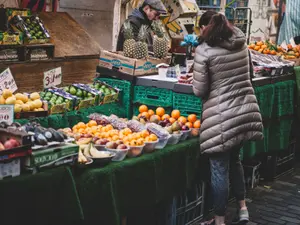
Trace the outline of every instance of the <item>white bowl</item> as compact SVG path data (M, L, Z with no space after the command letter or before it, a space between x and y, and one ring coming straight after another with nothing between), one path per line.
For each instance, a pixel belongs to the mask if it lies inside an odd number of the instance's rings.
M127 154L127 157L131 158L136 157L141 155L143 151L143 149L145 146L145 144L141 146L130 146L130 148Z
M145 153L149 153L154 152L155 149L158 142L159 142L159 138L157 141L147 142L145 142L145 146L143 150Z
M180 141L184 141L185 140L190 136L191 130L191 129L187 130L180 131L182 132L182 137L181 135Z
M128 153L129 149L129 147L126 148L128 149L112 149L106 148L107 151L111 151L111 152L115 153L115 155L112 159L112 161L123 161Z
M162 149L167 145L168 141L171 137L171 135L167 136L169 137L163 138L159 138L159 142L156 144L155 149Z
M170 139L168 140L167 144L174 145L178 143L179 142L182 135L182 132L178 133L180 134L172 134Z

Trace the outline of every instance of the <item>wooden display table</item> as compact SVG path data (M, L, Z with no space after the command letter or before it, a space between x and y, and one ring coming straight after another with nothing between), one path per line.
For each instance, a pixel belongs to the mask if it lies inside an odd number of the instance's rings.
M50 34L55 47L54 58L50 60L36 61L32 62L28 61L20 62L0 62L0 70L10 68L18 86L18 91L38 91L43 89L43 72L58 67L62 67L63 79L63 84L70 84L76 82L86 83L93 80L98 63L100 50L100 47L92 38L68 13L62 12L54 12L48 13L44 12L39 14L40 19L43 21Z

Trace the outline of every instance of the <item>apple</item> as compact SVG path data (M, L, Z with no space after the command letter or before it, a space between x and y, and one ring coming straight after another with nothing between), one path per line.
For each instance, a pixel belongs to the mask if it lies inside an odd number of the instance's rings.
M93 137L93 138L92 142L95 143L96 143L97 139L98 140L100 139L97 137Z
M93 136L90 134L84 134L83 137L86 138L91 138Z
M4 145L0 142L0 151L5 150L5 149Z
M123 144L125 143L121 140L117 140L116 143L118 146Z
M116 149L118 145L114 142L109 142L107 143L106 144L106 148L112 149Z
M128 148L125 144L121 144L117 146L117 150L118 149L124 150Z
M14 143L9 140L7 140L4 144L5 149L10 149L14 148Z
M94 143L97 145L106 145L109 141L106 139L99 139Z
M188 131L189 129L189 127L185 125L183 126L182 127L183 132L184 131Z

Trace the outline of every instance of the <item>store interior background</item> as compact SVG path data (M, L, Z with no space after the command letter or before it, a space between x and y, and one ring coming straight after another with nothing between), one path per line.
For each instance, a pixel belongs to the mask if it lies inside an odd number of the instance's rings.
M58 0L58 5L57 12L68 12L79 24L83 26L88 33L93 37L95 41L99 44L100 48L104 48L108 50L114 50L116 46L116 42L120 26L132 10L130 2L135 0L116 0L112 1L102 0ZM271 38L275 40L277 31L276 22L276 18L278 10L279 0L248 0L248 7L252 9L253 13L251 31L251 36L250 40L265 39ZM4 3L6 7L16 7L18 0L0 0L0 3ZM221 0L221 6L226 4L226 0ZM51 0L47 0L47 4L50 4ZM195 0L200 2L202 0Z

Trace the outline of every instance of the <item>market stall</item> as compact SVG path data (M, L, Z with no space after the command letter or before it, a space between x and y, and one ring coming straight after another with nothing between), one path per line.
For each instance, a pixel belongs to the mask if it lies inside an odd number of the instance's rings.
M162 23L157 24L154 52L149 54L145 47L144 38L139 39L137 48L128 37L124 52L101 51L99 60L97 47L87 34L65 13L42 14L40 17L47 28L55 47L53 58L42 61L1 62L0 67L6 69L1 75L12 74L13 80L7 88L0 80L1 89L0 104L1 109L0 138L0 196L2 200L1 212L10 215L5 218L6 224L18 224L27 222L31 224L53 224L59 221L63 224L125 224L126 218L138 217L134 212L141 211L151 211L163 202L171 203L174 198L179 199L169 218L184 224L200 221L204 217L206 183L203 174L209 173L205 163L199 163L199 130L201 126L202 103L200 99L193 95L191 78L192 68L192 51L186 51L190 58L187 62L184 54L170 54L166 51L168 44L161 36L166 30L158 30ZM285 165L292 165L293 155L290 137L295 116L295 100L294 93L296 89L294 72L299 70L288 59L298 60L299 56L294 48L280 51L278 47L270 43L249 44L255 65L255 76L253 83L263 118L265 139L260 142L246 144L241 152L245 161L256 157L260 160L271 159L271 168L269 161L261 161L262 177L272 179L290 169ZM253 188L257 182L257 174L252 171L259 168L254 165L246 175L248 188ZM53 70L55 82L51 85L44 82L41 73L54 68L61 68ZM155 216L147 220L149 225L155 224ZM28 48L26 43L15 48ZM12 190L16 193L12 196L6 194ZM20 212L21 216L13 216L16 211ZM284 166L279 169L279 161ZM48 42L44 47L53 45ZM68 29L75 32L66 33Z

